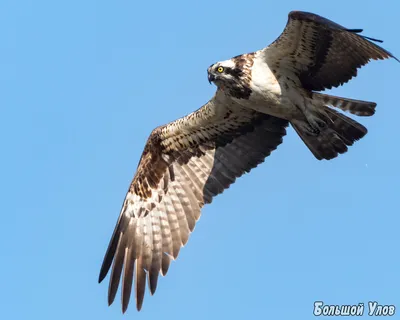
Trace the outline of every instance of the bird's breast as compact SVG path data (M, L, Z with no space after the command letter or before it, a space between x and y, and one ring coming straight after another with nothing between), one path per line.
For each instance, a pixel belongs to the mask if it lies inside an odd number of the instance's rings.
M291 101L289 93L287 88L282 81L281 77L279 77L279 70L272 70L262 57L256 57L252 69L250 85L251 93L248 100L238 100L239 103L248 108L264 113L289 120L297 115L298 111Z
M256 58L253 65L252 72L251 90L254 95L254 99L258 101L263 101L267 103L279 103L282 92L280 84L276 76L273 71L269 67L261 58Z

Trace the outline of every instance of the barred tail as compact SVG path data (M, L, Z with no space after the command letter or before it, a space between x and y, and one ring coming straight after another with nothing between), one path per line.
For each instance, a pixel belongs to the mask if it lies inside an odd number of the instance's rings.
M313 92L313 99L317 100L322 104L332 106L359 116L372 116L375 112L376 103L366 101L351 99L340 97L319 93Z

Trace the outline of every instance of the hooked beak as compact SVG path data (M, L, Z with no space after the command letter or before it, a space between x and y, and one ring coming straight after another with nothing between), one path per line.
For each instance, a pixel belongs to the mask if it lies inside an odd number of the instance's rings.
M210 84L215 80L215 76L213 74L209 73L208 74L208 80Z

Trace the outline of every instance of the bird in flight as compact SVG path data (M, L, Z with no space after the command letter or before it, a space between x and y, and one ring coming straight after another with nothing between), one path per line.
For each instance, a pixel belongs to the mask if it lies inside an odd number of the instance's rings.
M122 311L127 311L133 285L135 294L137 311L141 309L147 281L151 295L156 290L159 273L166 276L171 260L176 259L181 247L185 245L200 216L202 207L227 188L239 177L264 161L267 156L281 144L288 125L292 126L316 159L330 160L347 151L349 146L366 135L367 128L337 110L343 110L359 116L370 116L374 114L376 103L328 95L319 92L344 84L357 75L357 70L372 60L393 58L400 61L387 51L374 43L381 41L361 35L362 29L348 29L327 19L312 13L293 11L289 13L287 24L281 35L268 47L211 65L208 69L208 80L216 85L217 89L213 97L199 109L182 118L154 129L148 138L135 175L127 193L100 270L99 283L103 280L111 268L108 296L108 304L113 303L121 281Z

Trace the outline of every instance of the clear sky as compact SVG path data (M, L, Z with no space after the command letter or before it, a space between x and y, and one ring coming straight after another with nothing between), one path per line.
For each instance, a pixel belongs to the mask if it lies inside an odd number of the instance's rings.
M311 319L315 299L332 304L357 304L375 300L382 304L396 304L400 318L400 281L399 228L400 222L399 79L400 65L394 61L373 62L359 72L359 77L332 93L378 103L376 116L357 119L369 128L369 134L346 154L332 161L317 162L291 128L282 145L262 165L245 176L206 207L194 233L165 278L161 278L155 296L146 295L142 311L138 315L133 303L122 316L119 295L112 307L107 307L108 280L99 285L97 281L100 266L128 186L135 170L146 139L153 128L182 116L198 108L213 95L216 87L208 85L206 71L211 63L265 47L280 34L286 24L288 12L295 9L318 13L350 28L364 28L364 35L383 39L385 48L400 56L398 17L400 4L398 0L374 1L284 1L130 1L21 1L1 0L0 5L1 166L0 285L0 319L229 319Z

